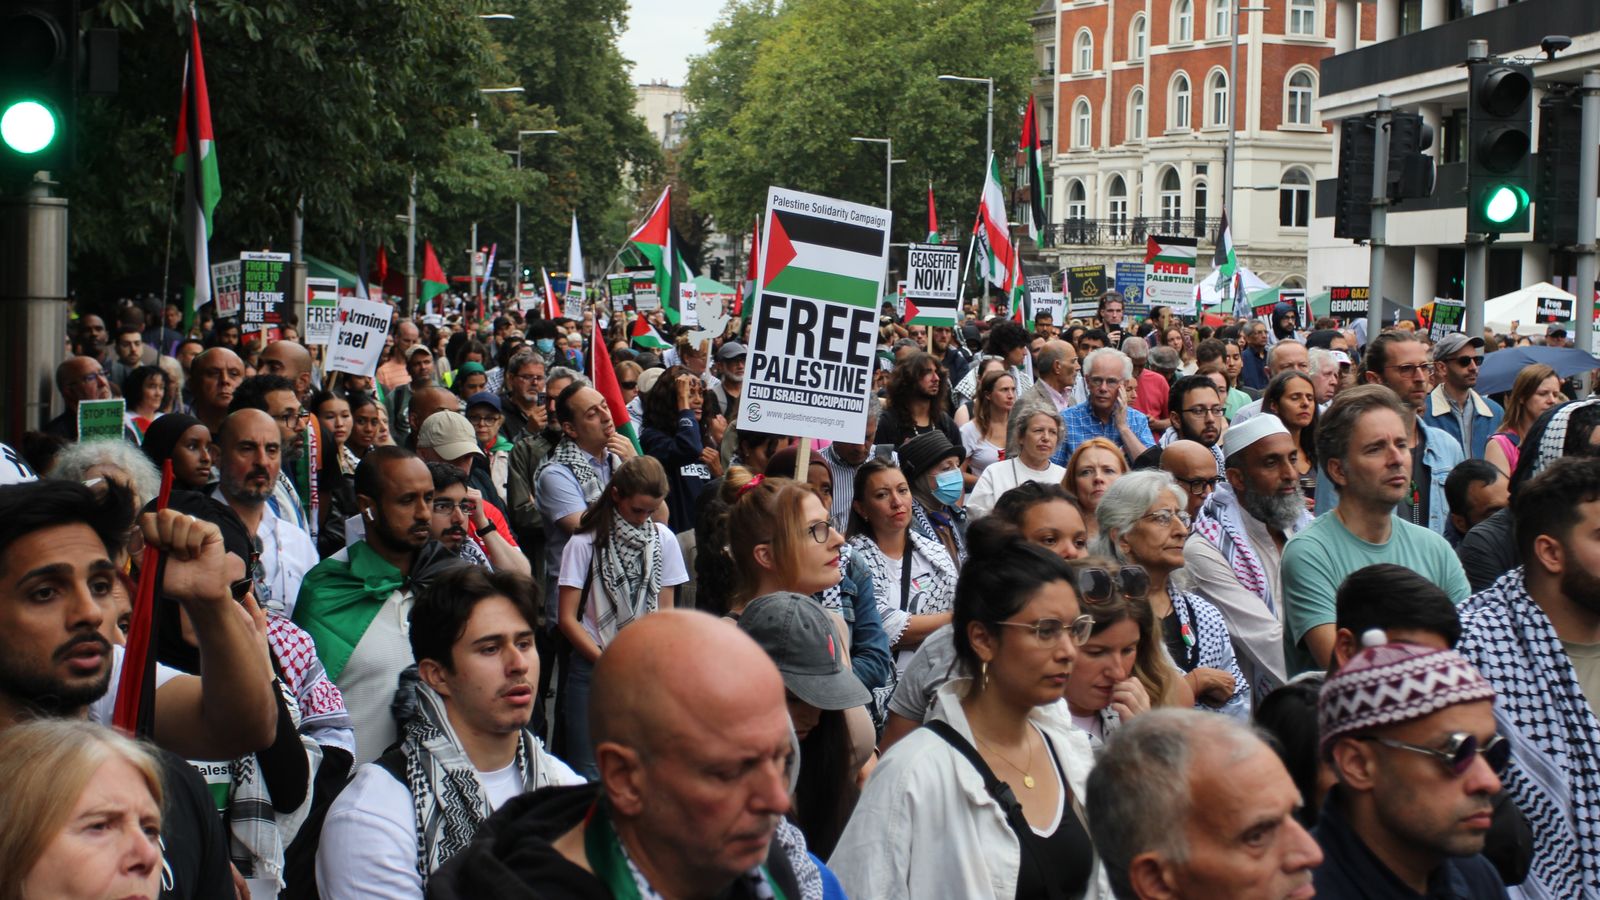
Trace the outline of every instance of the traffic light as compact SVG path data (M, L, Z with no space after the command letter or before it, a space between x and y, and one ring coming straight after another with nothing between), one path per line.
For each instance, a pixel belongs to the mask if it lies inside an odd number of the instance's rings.
M1347 118L1341 121L1339 158L1336 185L1336 201L1334 213L1334 237L1366 242L1371 236L1371 222L1376 116L1370 113L1360 116Z
M1532 68L1528 65L1495 60L1469 62L1469 92L1467 170L1467 233L1493 234L1525 232L1529 230L1529 208L1532 195L1531 156L1532 144Z
M5 3L6 10L0 13L0 168L13 174L30 174L39 170L62 171L71 161L71 138L76 98L78 29L76 0L23 0Z
M1540 120L1535 186L1534 241L1558 247L1577 244L1578 206L1578 174L1581 152L1581 95L1571 90L1558 90L1553 86L1540 102Z
M1389 185L1388 197L1397 202L1409 199L1422 199L1433 196L1435 186L1435 160L1426 151L1432 147L1435 130L1423 120L1421 114L1410 112L1395 112L1391 121L1388 167Z

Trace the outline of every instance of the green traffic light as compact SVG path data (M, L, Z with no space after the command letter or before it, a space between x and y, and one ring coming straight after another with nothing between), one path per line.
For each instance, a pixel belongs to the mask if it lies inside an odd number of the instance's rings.
M9 149L20 154L31 155L48 148L55 140L58 129L55 114L43 104L33 100L22 100L10 104L0 116L0 138Z
M1486 219L1493 224L1505 224L1522 212L1528 205L1528 195L1516 186L1500 185L1491 189L1484 205L1483 212Z

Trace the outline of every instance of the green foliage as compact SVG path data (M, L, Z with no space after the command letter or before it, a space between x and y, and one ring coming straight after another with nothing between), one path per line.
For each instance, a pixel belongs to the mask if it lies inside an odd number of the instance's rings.
M894 168L894 240L925 238L925 196L930 179L948 217L968 218L983 183L986 91L981 84L941 83L938 74L995 78L994 149L1007 167L1017 144L1022 109L1034 67L1027 16L1036 5L1032 0L789 0L779 8L774 0L732 0L712 33L713 50L692 62L687 88L697 111L689 126L688 177L695 190L693 199L729 231L739 232L763 209L769 184L879 205L883 202L884 146L851 142L851 136L892 138L895 157L907 162Z

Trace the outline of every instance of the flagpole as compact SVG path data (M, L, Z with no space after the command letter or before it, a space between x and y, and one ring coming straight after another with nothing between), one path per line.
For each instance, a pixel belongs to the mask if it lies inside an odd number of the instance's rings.
M169 216L168 220L164 255L162 296L163 310L170 299L169 294L171 251L171 242L176 214L175 207L178 182L178 173L174 170L171 176L171 182L172 186L169 192Z

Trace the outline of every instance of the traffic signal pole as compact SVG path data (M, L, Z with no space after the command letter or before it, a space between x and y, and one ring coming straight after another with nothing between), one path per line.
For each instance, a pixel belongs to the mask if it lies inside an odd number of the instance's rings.
M1465 236L1464 271L1465 334L1472 336L1482 336L1484 325L1484 307L1487 296L1487 264L1488 242L1486 234L1468 232Z
M1376 114L1369 250L1369 306L1367 330L1368 342L1376 337L1382 329L1383 290L1386 256L1386 215L1389 202L1388 164L1390 143L1390 125L1393 117L1391 97L1379 94L1376 103Z
M0 197L0 398L0 438L15 443L26 430L38 430L50 417L51 404L55 396L54 372L65 348L67 280L68 200L50 196L47 183L36 180L19 196Z
M1594 348L1594 286L1597 274L1596 235L1597 194L1600 190L1600 158L1597 154L1597 147L1600 143L1600 70L1584 72L1581 91L1582 116L1578 182L1578 241L1575 248L1576 262L1577 325L1574 329L1577 347L1591 353Z

